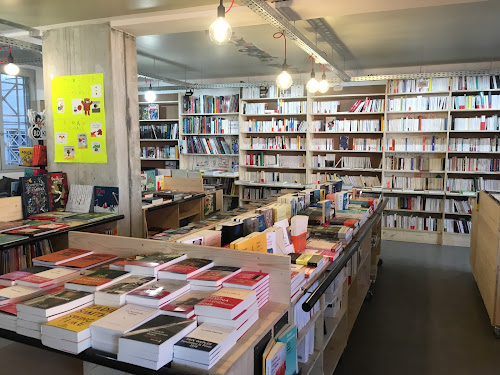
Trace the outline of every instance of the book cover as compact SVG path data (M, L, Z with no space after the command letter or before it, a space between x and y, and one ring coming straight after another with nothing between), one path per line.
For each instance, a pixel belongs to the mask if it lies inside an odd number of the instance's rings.
M89 268L114 260L118 258L115 254L92 254L87 256L70 261L64 263L64 267L67 267L83 269Z
M197 258L189 258L167 267L160 271L181 274L189 274L214 262L206 259Z
M62 305L88 296L92 294L87 292L76 291L64 289L64 290L54 293L43 295L29 300L24 302L20 305L39 309L44 310Z
M14 221L0 222L0 233L6 231L15 229L28 226L29 224L29 220L16 220Z
M182 347L209 353L215 349L223 342L227 339L230 339L235 330L233 327L223 326L207 323L203 323L189 334L174 345L174 357L176 357L175 352L175 347Z
M81 222L90 222L98 220L115 214L108 212L89 212L87 213L81 213L73 215L67 218L66 220L70 221Z
M12 272L2 275L0 275L0 280L10 281L14 281L32 275L47 271L51 269L49 267L37 266L31 266L33 267L29 267L22 270Z
M23 166L33 166L33 148L31 147L19 147L19 150L20 156Z
M93 305L68 314L44 324L44 325L49 326L56 327L70 331L79 332L89 328L90 324L104 317L117 310L118 308L99 305Z
M204 281L216 281L224 279L232 275L240 272L241 268L237 267L225 266L214 266L209 269L189 278L188 277L188 281L197 281L195 280Z
M146 177L146 191L153 191L155 190L156 174L155 170L145 170L144 173Z
M124 333L140 324L146 320L150 319L158 314L158 310L151 308L135 305L126 305L98 320L90 325L91 329L100 328Z
M31 215L48 212L50 211L49 203L47 179L46 175L37 175L39 176L25 177L21 178L20 181L22 192L22 199L23 217L26 218Z
M204 300L199 303L195 306L195 312L197 311L197 307L214 307L222 309L231 310L239 305L247 299L252 297L256 293L252 290L243 289L235 288L222 288L208 297Z
M93 251L89 250L85 250L73 248L66 249L55 252L34 258L33 261L36 262L42 262L55 265L71 260L93 254Z
M158 252L159 253L154 253L147 256L139 260L130 260L125 262L125 266L129 265L130 266L152 267L156 267L162 264L168 263L172 261L185 256L184 254L180 255L168 253L164 253Z
M184 281L170 280L159 280L133 291L128 295L132 295L150 298L160 300L177 291L184 288L190 284Z
M72 280L65 284L76 284L83 285L96 286L103 285L110 282L115 279L123 276L129 274L129 273L125 271L105 269L104 268L85 276L80 277L76 279Z
M43 221L53 221L70 217L76 214L70 212L56 211L51 211L51 212L33 215L32 215L28 218L32 220Z
M56 231L62 229L68 228L69 226L68 224L48 223L37 225L33 225L26 227L15 229L11 231L7 231L6 234L23 235L30 236L35 236Z
M89 185L82 185L72 184L69 191L68 201L66 206L66 210L70 212L83 213L88 213L90 210L92 202L93 186Z
M94 186L94 212L111 212L117 214L119 213L119 187L114 187Z
M49 270L43 271L39 273L33 274L28 275L18 280L18 282L36 284L46 284L58 279L63 278L69 277L73 275L78 275L78 271L76 270L61 268L50 268Z
M253 289L260 285L269 279L269 274L260 272L250 271L241 271L224 282L223 287L249 287Z
M101 289L96 293L104 293L112 295L117 295L126 294L156 279L151 277L136 275L132 275L127 277L108 287Z
M194 306L209 296L213 292L201 291L195 291L191 290L174 300L162 306L160 309L163 313L168 315L175 314L174 316L178 316L182 315L188 317L194 315Z
M49 201L50 211L65 211L68 200L68 196L69 192L68 183L66 173L60 172L55 172L46 174L47 178L48 187Z
M1 233L0 236L0 245L2 245L15 241L22 240L28 238L27 236L17 235L11 234L7 234Z
M158 346L166 342L190 326L192 329L196 328L196 322L195 320L165 315L159 315L124 335L119 339L133 340Z

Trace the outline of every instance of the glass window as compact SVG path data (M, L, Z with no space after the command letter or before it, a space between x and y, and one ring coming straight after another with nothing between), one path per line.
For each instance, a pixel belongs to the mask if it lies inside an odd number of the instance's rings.
M0 118L0 132L2 135L0 145L2 169L9 169L17 167L22 164L19 152L19 147L31 146L31 140L27 135L27 131L29 126L27 115L27 103L29 103L29 95L28 78L20 76L9 76L4 74L0 74L0 89L1 95Z

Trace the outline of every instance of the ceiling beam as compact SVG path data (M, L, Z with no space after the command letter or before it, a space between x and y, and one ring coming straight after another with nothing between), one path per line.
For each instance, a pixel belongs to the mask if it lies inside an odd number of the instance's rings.
M21 40L0 35L0 43L8 44L9 45L18 47L35 51L42 53L42 46L40 45Z
M317 62L324 65L341 79L346 82L350 80L350 76L346 73L334 62L330 59L323 56L323 52L319 49L291 24L286 17L263 0L241 0L247 7L257 14L267 22L278 30L283 31L287 38L292 40L296 45L309 55L313 56Z

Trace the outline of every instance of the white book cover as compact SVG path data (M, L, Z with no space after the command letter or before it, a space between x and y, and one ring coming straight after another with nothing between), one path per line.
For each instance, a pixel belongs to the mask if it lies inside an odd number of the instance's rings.
M42 293L42 292L39 288L35 288L17 285L5 288L0 290L0 306L13 303L16 303L25 299L36 296Z
M53 284L59 281L61 282L69 279L78 277L80 275L80 271L78 270L63 268L53 268L46 271L41 272L37 274L27 276L18 280L17 279L17 284L23 286L42 287Z
M93 194L93 185L82 185L72 184L69 190L68 201L66 207L66 211L70 212L83 213L88 213L91 207Z
M158 315L159 310L147 307L135 305L126 305L103 318L95 322L90 325L92 336L94 336L94 332L103 331L107 331L106 333L119 335L123 334L137 327L137 326Z

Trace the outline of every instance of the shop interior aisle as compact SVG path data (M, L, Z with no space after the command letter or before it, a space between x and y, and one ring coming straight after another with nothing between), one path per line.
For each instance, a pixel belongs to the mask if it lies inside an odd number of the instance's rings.
M364 305L354 327L342 361L337 368L335 375L361 374L368 375L440 375L444 374L465 375L498 375L500 367L500 341L494 337L485 308L469 266L469 248L386 241L382 243L383 266L379 271L373 299Z

